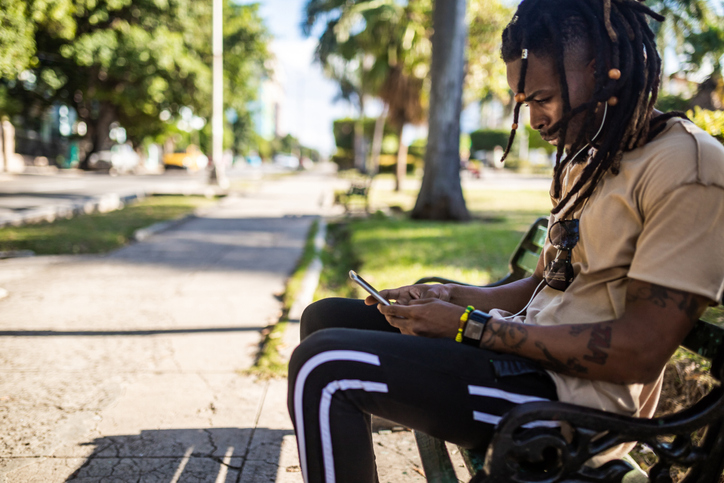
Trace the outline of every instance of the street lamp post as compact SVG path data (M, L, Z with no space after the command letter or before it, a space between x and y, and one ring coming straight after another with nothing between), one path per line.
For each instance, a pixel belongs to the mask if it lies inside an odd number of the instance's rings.
M213 39L212 43L213 65L213 87L212 104L213 108L212 119L212 150L213 168L211 178L211 182L217 184L224 189L228 188L229 183L226 177L223 162L223 51L223 0L213 0Z

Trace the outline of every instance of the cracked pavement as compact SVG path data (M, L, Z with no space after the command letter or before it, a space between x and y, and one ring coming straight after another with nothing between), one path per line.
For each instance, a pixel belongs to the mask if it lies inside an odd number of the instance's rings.
M280 456L285 450L294 466L293 432L285 409L285 381L262 382L239 372L251 366L264 328L277 320L281 307L277 297L302 251L310 224L323 210L322 201L331 194L331 178L323 174L305 174L260 183L246 195L226 198L216 207L172 229L107 255L40 257L0 261L0 285L9 292L0 304L0 482L200 481L207 482L274 481L281 470Z
M243 373L253 362L261 338L260 331L278 319L281 307L278 297L301 252L314 217L328 212L336 178L324 173L305 173L260 183L244 196L225 198L219 205L172 229L103 256L49 256L0 261L0 285L9 292L0 302L0 483L54 482L261 482L298 483L302 481L291 423L286 411L286 380L260 381ZM374 436L381 482L422 482L419 459L411 432L383 432Z

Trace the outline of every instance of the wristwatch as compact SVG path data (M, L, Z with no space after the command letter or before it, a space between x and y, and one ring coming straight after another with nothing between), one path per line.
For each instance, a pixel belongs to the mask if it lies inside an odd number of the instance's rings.
M486 324L493 317L489 314L479 310L474 310L469 314L467 323L465 325L462 335L462 343L473 346L479 347Z

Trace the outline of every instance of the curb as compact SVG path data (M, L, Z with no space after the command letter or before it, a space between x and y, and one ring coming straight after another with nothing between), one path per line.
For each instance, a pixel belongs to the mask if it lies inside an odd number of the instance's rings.
M21 214L8 215L5 220L0 220L0 228L7 226L16 226L47 221L51 222L61 218L71 218L76 215L89 214L95 212L105 213L123 208L127 204L136 200L145 198L148 194L144 192L135 192L123 195L120 195L116 193L112 193L101 196L93 197L82 201L78 201L62 206L55 205L28 210Z
M4 259L15 258L20 258L31 257L35 256L35 252L31 250L12 250L8 251L0 251L0 260Z
M203 187L202 189L174 190L163 190L155 189L126 192L125 194L111 193L61 205L46 206L27 210L21 213L9 214L0 219L0 228L7 226L21 226L27 224L43 222L52 222L58 219L71 218L77 215L90 214L95 212L104 213L117 210L132 202L156 195L162 195L177 194L187 196L191 195L208 196L220 196L229 193L212 187Z
M159 222L149 226L135 231L133 235L133 240L137 242L143 241L158 233L165 231L180 225L198 216L195 214L190 214L177 219Z
M297 297L291 307L288 314L288 320L282 336L282 342L279 348L279 355L283 360L288 361L291 357L292 352L300 344L300 333L299 329L301 316L305 308L313 301L314 293L319 283L320 276L323 266L320 256L326 242L326 222L324 218L320 216L317 232L314 239L315 255L307 268L302 282L302 286Z

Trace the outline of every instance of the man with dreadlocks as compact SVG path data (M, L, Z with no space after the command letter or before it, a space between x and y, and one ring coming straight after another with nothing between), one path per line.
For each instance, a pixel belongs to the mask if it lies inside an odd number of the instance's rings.
M558 148L551 193L553 202L547 242L533 277L492 289L454 285L413 285L380 292L396 304L376 306L376 300L325 299L309 306L302 317L302 342L290 361L289 410L295 425L303 474L306 482L376 482L370 431L371 413L469 448L486 448L496 423L511 407L531 401L558 400L637 417L652 417L658 400L664 365L707 306L721 299L724 284L724 147L678 113L664 114L654 109L662 66L647 18L663 19L636 0L524 0L503 34L502 55L516 102L508 155L523 104L529 105L531 126ZM593 465L623 454L623 446L597 459Z

